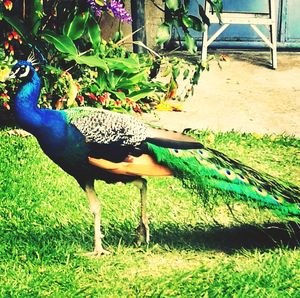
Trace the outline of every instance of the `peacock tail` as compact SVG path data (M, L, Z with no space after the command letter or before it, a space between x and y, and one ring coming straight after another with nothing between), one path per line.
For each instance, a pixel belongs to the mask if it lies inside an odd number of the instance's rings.
M235 200L239 200L251 202L256 202L259 206L266 207L273 209L277 215L300 217L300 188L296 186L280 181L269 175L260 173L252 168L242 164L241 162L229 158L224 154L212 149L206 148L182 150L178 149L164 148L147 142L148 149L157 162L166 166L173 171L174 176L180 179L186 187L198 193L203 200L207 200L211 191L217 191L228 195ZM223 197L227 199L229 196L221 196Z

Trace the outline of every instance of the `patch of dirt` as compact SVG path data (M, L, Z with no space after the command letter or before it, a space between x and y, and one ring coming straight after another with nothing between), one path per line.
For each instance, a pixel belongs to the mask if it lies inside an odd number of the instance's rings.
M185 128L208 129L215 131L227 131L234 130L244 132L254 132L264 134L279 134L283 133L300 137L300 53L278 53L278 70L271 69L269 65L270 56L268 52L235 52L219 51L219 54L225 54L229 57L229 61L221 62L221 70L216 61L210 64L210 71L203 73L199 84L195 89L194 96L183 103L184 112L157 112L158 117L150 120L154 124L169 129L181 131Z

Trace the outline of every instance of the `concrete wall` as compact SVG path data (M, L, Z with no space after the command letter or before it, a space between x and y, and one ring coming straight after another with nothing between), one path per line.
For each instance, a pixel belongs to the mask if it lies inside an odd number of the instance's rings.
M145 0L145 24L147 39L147 46L151 48L155 48L155 38L157 31L158 27L164 20L164 13L157 8L153 4L151 0ZM101 23L102 33L102 37L107 40L112 37L114 33L118 30L119 22L114 18L109 15L105 15L102 19ZM121 25L121 29L125 37L126 36L132 34L131 24L123 23ZM161 7L164 8L163 0L155 0L155 3ZM131 12L130 6L130 2L131 1L127 0L125 5L128 12ZM129 43L133 40L130 37L128 40L129 44L126 44L127 47L131 49L131 44Z
M155 48L155 39L158 27L164 20L164 12L160 11L158 8L153 5L152 1L148 0L146 0L145 3L145 21L147 40L147 45L151 48ZM164 8L164 5L162 0L155 0L155 3L159 6L163 8Z

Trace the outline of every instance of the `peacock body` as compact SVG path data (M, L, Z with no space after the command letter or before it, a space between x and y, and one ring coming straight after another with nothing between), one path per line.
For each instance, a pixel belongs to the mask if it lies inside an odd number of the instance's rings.
M93 186L94 180L99 179L108 183L136 181L140 177L129 175L117 174L92 165L88 162L88 157L93 157L108 160L116 163L124 161L129 155L138 156L145 154L150 155L155 161L171 170L174 176L182 180L186 186L196 191L205 199L208 189L214 189L229 194L236 199L257 201L259 205L272 208L285 215L300 217L299 197L300 193L299 187L279 183L275 178L260 173L214 150L206 148L192 138L181 134L157 129L153 129L134 117L93 108L76 108L60 111L38 108L37 104L40 93L41 83L37 73L29 61L20 61L12 68L12 76L20 79L21 83L15 98L15 110L16 118L20 126L35 136L44 152L57 164L64 170L75 178L87 194L91 204L91 209L95 216L95 253L103 253L100 229L100 212ZM146 217L142 210L141 222L148 233ZM145 196L145 182L141 185L142 207ZM149 240L149 235L145 237Z

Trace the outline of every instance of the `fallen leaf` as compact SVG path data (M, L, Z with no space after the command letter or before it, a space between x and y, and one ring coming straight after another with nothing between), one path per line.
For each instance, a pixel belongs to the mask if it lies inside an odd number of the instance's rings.
M183 107L182 105L168 102L162 102L160 103L156 106L156 108L157 110L162 111L172 111L181 112L183 111Z
M228 55L224 54L223 53L220 57L220 61L229 62L230 61L230 57Z

